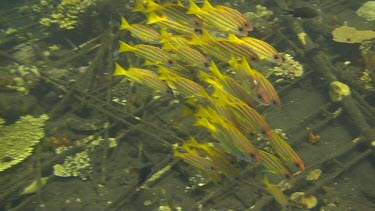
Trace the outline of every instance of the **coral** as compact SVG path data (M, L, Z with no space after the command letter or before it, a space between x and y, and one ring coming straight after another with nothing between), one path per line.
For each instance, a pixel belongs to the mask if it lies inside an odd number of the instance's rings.
M375 20L375 1L368 1L362 5L356 12L358 15L364 18L368 21L372 21Z
M344 25L333 30L332 34L333 36L333 40L337 42L350 43L360 43L364 41L365 40L367 40L375 38L375 31L367 30L360 31L353 27L346 26Z
M280 76L284 78L293 79L300 77L301 77L304 71L303 72L303 67L299 62L294 60L292 56L288 54L283 54L284 62L273 68L274 73L276 76Z
M34 5L35 10L41 12L39 13L47 12L50 14L46 17L44 17L38 22L45 26L58 25L62 29L66 29L71 30L75 28L79 21L80 16L84 14L92 7L96 5L97 1L95 0L63 0L56 6L50 6L53 4L49 4L47 0L41 0L39 5Z
M332 101L337 102L341 101L343 97L350 95L350 90L349 86L343 83L338 81L335 81L330 83L330 88L329 95Z
M90 159L87 151L82 151L84 152L77 153L73 156L68 156L64 162L63 164L57 164L53 166L54 170L54 175L62 177L71 177L71 176L75 177L79 177L83 180L86 180L88 175L92 172L92 167L90 163Z
M28 115L21 117L18 121L13 124L9 126L0 125L0 171L3 171L8 168L21 162L31 155L33 151L34 146L44 137L44 132L43 128L48 117L47 115L42 115L38 118L33 117ZM4 120L0 121L4 123Z
M91 173L93 168L90 162L91 161L89 153L97 147L106 142L101 136L96 137L91 135L83 139L76 141L76 145L81 147L85 147L84 151L77 153L73 156L68 156L65 160L63 164L57 164L53 166L54 170L54 175L61 177L79 177L83 180L86 180ZM117 146L117 141L113 138L108 138L108 146L111 148ZM59 154L69 148L65 146L62 146L56 149L56 153Z

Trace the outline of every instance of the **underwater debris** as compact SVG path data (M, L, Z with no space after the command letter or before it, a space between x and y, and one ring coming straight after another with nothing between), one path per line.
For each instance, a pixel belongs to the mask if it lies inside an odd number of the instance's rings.
M35 180L31 183L31 184L24 188L24 189L21 193L20 195L23 195L32 194L36 192L38 188L37 182L39 181ZM48 177L44 177L40 179L41 184L39 185L42 187L46 185L47 183Z
M283 54L284 62L280 64L272 69L273 71L276 76L280 76L284 78L293 80L294 79L302 76L304 72L303 67L298 61L294 60L292 56L288 54Z
M5 170L21 162L31 155L33 151L35 145L38 144L45 134L43 128L45 123L48 119L48 116L44 114L37 118L33 117L29 115L23 116L17 121L13 124L9 126L2 126L6 122L2 119L0 126L0 172Z
M306 129L308 133L308 141L313 144L317 143L320 139L320 135L318 135L314 134L312 130L310 129L312 128L306 127Z
M368 1L364 3L356 12L358 15L364 18L368 21L372 21L375 20L375 1Z
M367 30L363 30L363 31L355 29L357 28L346 26L342 26L333 30L332 34L333 36L333 40L337 42L350 43L360 43L364 41L365 40L367 40L375 38L375 31Z
M310 181L314 181L319 179L321 175L322 171L321 169L316 169L312 171L306 176L306 180Z
M329 94L330 97L333 102L338 102L342 100L342 98L351 94L349 86L343 83L338 81L333 81L335 82L330 83L330 87Z
M68 156L64 162L63 164L57 164L53 166L55 176L64 177L79 177L83 180L86 180L88 176L92 171L92 167L90 161L89 155L88 155L87 151L82 151L84 152L77 153L73 156Z
M317 205L318 201L316 197L311 195L307 196L306 196L304 192L294 192L290 197L290 199L294 202L293 205L295 205L298 207L307 209L311 209L315 207Z

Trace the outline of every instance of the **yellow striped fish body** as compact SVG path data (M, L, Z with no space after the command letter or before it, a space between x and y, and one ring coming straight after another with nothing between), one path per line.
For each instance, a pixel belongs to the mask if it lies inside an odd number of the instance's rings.
M197 47L203 52L207 55L211 56L221 61L226 62L231 58L231 53L226 50L224 51L218 47L217 46L214 42L215 40L206 30L202 30L202 36L200 37L194 33L191 38L190 44Z
M130 45L122 41L119 41L119 48L118 52L132 52L139 57L141 57L152 63L166 67L173 67L176 63L174 59L169 55L169 53L157 47L148 45L139 44L134 46L130 46Z
M160 43L163 43L162 49L165 50L172 50L173 47L190 47L190 41L188 38L188 36L182 35L174 35L174 36L170 34L166 31L166 28L162 28L161 31L161 36Z
M290 145L277 134L276 133L272 133L272 137L269 141L272 147L275 151L284 161L292 164L299 168L302 171L304 171L304 164L302 160L299 156L290 146Z
M275 174L279 174L283 175L287 178L291 180L292 183L294 183L294 176L289 168L286 166L275 156L274 155L262 150L259 150L261 157L259 161L261 165L262 165L270 172Z
M219 82L223 85L225 91L239 99L240 99L247 104L253 108L256 108L256 103L251 92L247 90L236 81L236 80L229 76L222 74L219 70L216 65L213 61L211 61L211 65L209 69L210 69L213 74L214 75L218 78Z
M253 90L257 93L258 97L258 98L263 104L268 105L274 105L279 108L283 107L282 106L281 101L278 94L276 90L266 77L259 72L251 68L250 66L245 59L242 59L240 66L237 69L240 80L247 86L251 86Z
M242 37L241 40L245 42L243 43L260 57L260 59L264 59L277 63L281 63L282 61L282 59L278 52L269 44L267 42L251 37Z
M164 93L170 92L170 90L166 83L160 80L158 75L154 72L146 69L136 68L130 67L127 71L123 68L117 63L115 63L115 68L114 75L116 76L123 75L140 84L144 85L153 89Z
M239 171L238 170L233 164L235 162L235 158L226 152L217 144L213 144L203 143L205 144L200 144L200 148L204 150L210 159L217 165L220 172L221 172L228 177L232 178L237 176L239 175Z
M160 33L153 28L149 26L140 24L132 24L130 25L124 17L121 17L121 23L120 30L128 30L130 31L132 36L143 41L147 43L156 44L158 44L160 41L161 36Z
M214 162L210 160L200 156L198 154L192 153L190 152L192 151L186 152L179 152L178 150L174 150L174 156L175 156L181 159L187 163L194 166L199 169L206 171L212 172L217 171L218 168Z
M190 4L190 6L187 12L187 14L194 14L201 18L203 21L215 26L219 29L223 31L232 33L243 36L246 36L248 32L247 32L246 28L242 25L239 25L237 21L235 20L229 15L228 16L226 12L214 10L209 10L207 11L200 8L192 1L194 0L189 0Z
M154 24L154 23L160 26L160 27L164 27L181 34L189 35L195 33L195 28L190 27L183 25L178 22L177 22L174 20L170 19L166 16L161 17L156 14L157 13L151 12L153 13L149 13L148 19L146 23L147 24Z
M180 59L185 62L190 66L194 66L200 69L207 71L209 70L210 62L206 57L198 51L192 48L188 47L182 47L184 46L180 47L172 47L172 51L176 54L178 55L179 59Z
M247 47L243 44L239 42L233 42L233 41L221 38L217 39L212 43L216 44L217 47L223 51L227 51L234 55L238 57L244 57L250 61L254 62L258 62L260 60L258 55L249 48Z
M285 195L281 189L277 186L273 184L271 184L266 176L265 176L262 182L267 188L268 192L273 196L278 203L282 206L283 210L290 210L291 204L289 197Z
M208 95L203 87L199 84L191 80L172 73L167 69L163 67L159 67L158 71L162 74L160 76L159 78L167 83L169 87L176 91L185 97L190 98L190 97L194 97L198 99L202 98L206 98Z
M179 75L180 76L191 80L195 77L194 70L193 70L190 68L186 67L186 66L181 64L177 62L176 65L169 69L169 71L173 74Z
M232 156L224 151L219 145L211 143L198 143L195 138L191 137L190 137L188 141L184 143L190 147L192 147L202 152L202 157L206 156L215 163L219 171L228 177L232 177L237 176L238 172L238 168L237 170L232 163L235 161L233 156Z
M232 125L224 122L222 122L216 126L218 126L219 130L213 135L214 139L216 137L218 141L222 144L223 144L224 148L229 149L231 153L237 156L241 159L247 161L252 161L252 159L254 159L258 161L260 159L260 155L258 151L252 143L236 128Z
M181 24L182 25L195 29L201 29L202 27L202 20L197 17L196 15L190 14L186 14L187 10L181 3L175 4L171 3L167 3L163 5L156 11L159 15L163 16L164 15L170 19L175 21Z
M229 152L235 155L241 159L246 161L250 161L253 159L260 160L260 155L257 150L253 145L250 140L247 139L235 126L231 124L230 120L218 115L218 114L215 110L208 108L204 108L200 107L197 112L196 116L198 120L196 121L204 121L202 126L207 128L211 133L214 138L221 143L224 148Z
M218 5L214 7L210 4L208 0L204 0L204 2L202 8L204 10L213 10L224 11L226 14L231 16L233 20L238 21L236 22L240 25L242 25L248 30L246 31L251 31L253 30L253 26L247 18L247 17L238 11L232 8L226 6L220 5Z
M225 101L224 104L228 105L231 110L234 114L237 117L238 121L248 124L250 128L251 127L259 134L265 134L268 136L266 137L271 137L272 133L271 129L268 124L262 116L262 115L258 113L258 111L254 109L245 103L231 95L223 95L226 97L220 97L220 101L221 100ZM220 93L218 94L222 95L224 94Z

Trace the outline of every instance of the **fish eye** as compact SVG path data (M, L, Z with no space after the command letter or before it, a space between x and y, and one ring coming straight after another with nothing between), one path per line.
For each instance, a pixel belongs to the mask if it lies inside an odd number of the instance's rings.
M251 60L253 61L257 61L256 57L252 57Z
M277 105L276 101L274 100L272 100L273 105Z
M260 101L262 98L262 97L259 93L257 96Z
M265 130L262 130L261 132L262 134L266 134Z
M274 59L278 59L278 56L276 55L274 55Z
M300 168L300 165L297 163L295 163L295 166L299 168Z
M288 179L290 179L290 176L287 174L285 174L285 177Z
M244 30L241 26L240 28L239 26L238 31L243 32Z
M168 64L173 64L173 61L172 60L168 60Z
M216 169L212 166L208 167L211 169L209 170L214 170Z
M246 27L248 27L248 24L246 23L243 25Z
M255 155L251 153L252 154L250 154L252 158L255 158Z

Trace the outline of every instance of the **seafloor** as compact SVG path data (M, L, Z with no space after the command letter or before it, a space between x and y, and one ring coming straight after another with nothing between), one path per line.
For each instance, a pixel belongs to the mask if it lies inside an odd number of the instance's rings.
M182 117L183 99L169 96L157 96L148 88L113 76L113 61L136 66L142 62L131 54L117 54L118 39L136 44L136 40L125 31L118 32L120 16L124 16L132 23L144 22L144 15L130 12L135 2L127 0L86 0L82 1L50 0L7 1L1 0L0 6L0 116L5 122L2 128L16 123L21 116L47 114L49 119L44 126L44 136L33 148L32 155L21 162L0 172L0 211L49 210L53 211L106 210L283 210L261 183L265 173L274 184L283 181L283 177L268 172L257 163L237 162L237 168L241 171L239 178L225 178L219 182L212 182L201 171L173 156L172 149L192 135L201 140L214 141L203 128L195 127L193 117ZM303 192L316 198L318 203L309 210L334 211L364 211L375 210L375 173L374 169L375 113L375 93L374 89L375 55L374 39L354 41L358 36L342 42L332 35L334 29L346 25L362 30L375 30L375 21L359 16L356 12L366 1L358 1L244 0L231 2L232 7L258 16L252 20L255 29L250 35L269 43L284 56L289 54L304 67L301 77L290 68L284 73L275 74L271 71L277 64L264 62L254 65L267 75L278 91L283 105L282 110L260 105L260 110L272 128L277 129L286 135L288 142L303 159L306 169L296 174L296 182L291 186L283 185L284 193L289 196L295 192ZM335 102L329 97L330 85L334 81L339 81L350 86L350 94ZM298 17L284 14L283 9L293 9L307 6L319 12L312 18ZM72 161L71 168L79 169L74 174L61 176L56 171L56 166L68 161ZM16 145L29 141L24 135L27 131L6 131L19 138ZM16 151L0 139L0 152L23 153L23 150ZM307 175L318 168L322 172L319 178L307 180ZM11 161L13 156L1 156L0 164ZM264 140L255 142L259 149L267 145ZM289 210L308 210L299 204ZM223 4L222 1L211 0L212 5ZM0 136L8 137L4 130L0 129ZM74 160L78 153L82 160ZM299 37L303 33L305 44Z

